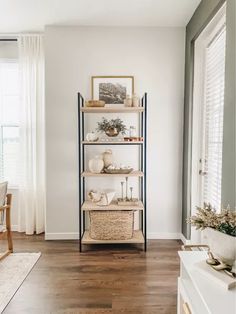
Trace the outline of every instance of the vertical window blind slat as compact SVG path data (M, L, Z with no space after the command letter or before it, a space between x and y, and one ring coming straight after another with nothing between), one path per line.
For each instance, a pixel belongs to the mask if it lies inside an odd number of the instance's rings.
M218 212L221 208L221 186L222 156L223 134L223 120L224 98L224 88L225 66L225 49L226 29L225 25L205 50L206 67L205 70L205 126L204 124L205 132L205 158L206 162L205 167L207 174L204 179L203 190L204 201L211 204Z

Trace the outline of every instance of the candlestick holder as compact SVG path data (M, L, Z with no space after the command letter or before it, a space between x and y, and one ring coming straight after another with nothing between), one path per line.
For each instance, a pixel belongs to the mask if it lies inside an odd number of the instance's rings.
M121 199L124 200L124 183L122 180L121 185Z

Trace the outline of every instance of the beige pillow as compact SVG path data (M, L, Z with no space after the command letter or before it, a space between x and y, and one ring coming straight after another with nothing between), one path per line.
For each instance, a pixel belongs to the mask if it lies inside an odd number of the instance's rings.
M8 182L0 182L0 206L3 206L5 203L6 196L7 192L7 188Z

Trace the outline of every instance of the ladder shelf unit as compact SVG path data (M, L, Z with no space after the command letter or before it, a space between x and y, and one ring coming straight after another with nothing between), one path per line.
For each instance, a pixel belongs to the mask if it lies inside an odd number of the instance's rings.
M82 253L82 245L113 243L123 244L121 243L143 244L145 252L147 248L147 211L146 192L147 172L146 174L147 164L146 160L147 154L147 93L145 93L141 100L141 107L120 107L122 106L112 107L84 107L84 99L80 93L78 93L78 146L79 180L79 248ZM133 237L127 240L95 240L90 237L89 232L86 228L86 213L90 210L101 210L101 207L100 207L86 199L86 177L99 177L108 179L112 177L136 177L139 183L139 201L137 205L131 206L120 206L114 201L109 205L102 208L102 210L133 210L138 212L139 216L139 230L134 230ZM116 113L139 114L139 136L144 140L138 141L125 141L124 140L110 141L112 140L104 141L89 142L85 140L84 128L85 124L85 114L103 113ZM127 146L137 146L139 151L139 169L128 174L111 174L101 173L97 174L89 172L85 168L85 151L87 147L92 145Z

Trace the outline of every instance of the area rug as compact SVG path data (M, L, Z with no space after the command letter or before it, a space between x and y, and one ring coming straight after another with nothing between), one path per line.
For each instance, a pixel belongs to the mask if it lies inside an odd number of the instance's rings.
M4 309L10 301L34 266L37 262L41 255L41 253L12 253L1 261L0 262L0 313L2 313Z

